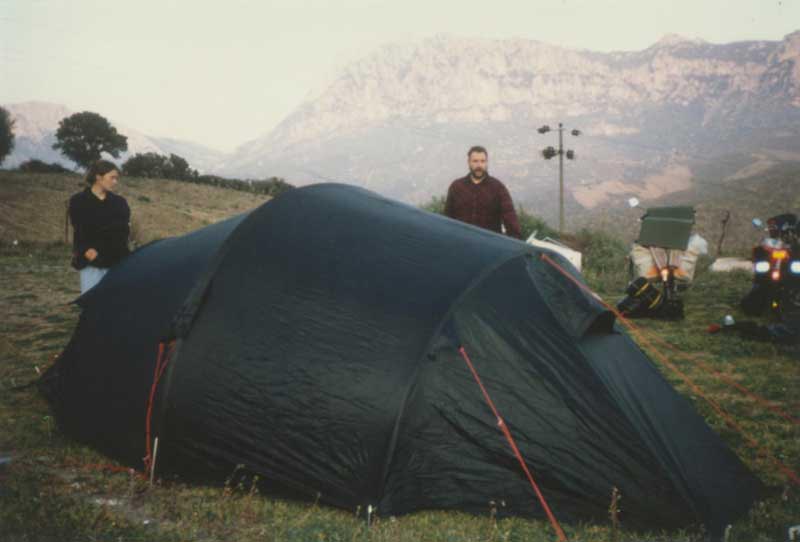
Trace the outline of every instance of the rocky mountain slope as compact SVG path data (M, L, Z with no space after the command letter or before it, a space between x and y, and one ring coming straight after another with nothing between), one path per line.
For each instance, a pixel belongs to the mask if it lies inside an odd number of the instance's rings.
M578 159L565 166L570 203L586 208L609 204L633 194L645 199L689 187L696 165L736 155L739 169L760 161L800 160L800 31L781 40L717 44L668 36L643 51L603 53L566 49L530 40L491 40L439 36L419 43L387 46L349 66L315 99L304 103L271 132L242 146L218 168L227 174L248 176L279 175L298 183L333 180L357 183L401 199L418 202L445 191L449 180L465 172L465 150L474 143L489 147L492 173L506 180L521 201L542 212L551 208L557 177L557 161L544 162L539 153L542 147L558 144L554 133L539 135L535 129L544 124L581 129L581 137L565 136L565 145L576 150Z

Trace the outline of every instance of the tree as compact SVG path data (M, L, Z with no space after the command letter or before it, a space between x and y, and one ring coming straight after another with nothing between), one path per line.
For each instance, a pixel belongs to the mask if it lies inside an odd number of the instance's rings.
M197 174L195 171L191 169L187 161L183 158L175 154L170 154L168 161L165 177L170 179L187 180L196 176Z
M107 153L116 159L123 152L127 150L127 137L118 133L116 129L103 117L96 113L86 111L74 114L61 120L56 135L57 142L53 147L82 167L87 168L95 161L100 159L103 152Z
M9 154L10 154L14 147L14 135L13 130L14 122L11 118L9 112L0 106L0 165Z

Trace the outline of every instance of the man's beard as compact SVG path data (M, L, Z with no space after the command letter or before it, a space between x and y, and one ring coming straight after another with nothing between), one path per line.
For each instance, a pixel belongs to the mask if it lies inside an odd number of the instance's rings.
M485 179L488 175L488 170L478 169L470 169L470 173L471 177L477 180L481 180Z

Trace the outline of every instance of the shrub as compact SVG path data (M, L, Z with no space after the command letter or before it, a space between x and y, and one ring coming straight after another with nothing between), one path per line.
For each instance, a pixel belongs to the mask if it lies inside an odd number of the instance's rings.
M21 163L18 167L19 171L27 173L74 173L58 163L51 163L49 164L37 159L32 159Z
M15 143L15 135L13 129L15 121L11 119L10 113L4 108L0 107L0 165L8 155L13 151Z
M446 200L446 196L433 196L430 201L426 203L421 205L420 208L429 212L440 214L444 214Z
M537 233L536 237L540 239L547 237L554 239L559 239L559 233L548 225L542 218L525 211L523 207L518 207L517 211L517 215L521 231L521 240L527 240L530 235L535 232Z
M629 249L624 242L606 232L583 229L571 238L569 244L573 248L582 252L582 258L583 266L582 273L592 288L601 292L614 293L623 291L629 279L627 257Z
M232 179L211 175L198 175L188 181L194 183L215 186L258 194L268 195L274 197L279 195L286 191L295 187L281 178L274 177L264 180L248 180Z
M189 167L188 162L183 158L177 155L171 153L169 157L153 152L138 153L128 159L122 166L122 171L125 175L137 177L156 178L161 178L179 180L191 180L197 176L197 172Z

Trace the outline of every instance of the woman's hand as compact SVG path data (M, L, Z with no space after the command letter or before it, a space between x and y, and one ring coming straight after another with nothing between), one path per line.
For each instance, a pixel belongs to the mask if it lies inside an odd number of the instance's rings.
M91 248L90 248L84 254L87 260L91 262L95 260L97 258L98 254L98 253L95 249Z

